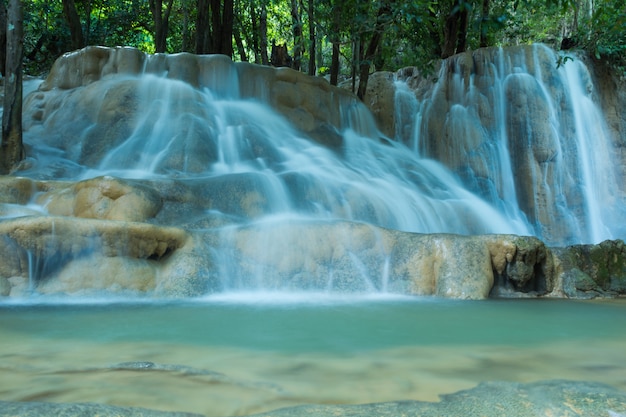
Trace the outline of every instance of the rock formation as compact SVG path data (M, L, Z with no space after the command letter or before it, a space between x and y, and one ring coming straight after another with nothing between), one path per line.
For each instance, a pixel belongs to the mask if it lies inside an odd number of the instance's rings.
M366 201L352 181L328 190L298 174L297 165L270 178L264 172L286 163L280 146L268 143L262 132L243 126L220 128L229 97L236 94L243 106L255 105L250 98L263 101L288 119L302 135L307 135L324 146L303 148L313 159L367 150L367 143L348 149L340 132L348 128L366 133L376 143L378 134L354 96L319 79L293 71L232 62L224 57L185 54L148 56L134 49L90 47L59 58L41 87L26 99L25 126L38 153L22 165L22 176L0 177L0 248L5 255L0 263L0 295L25 297L30 292L50 294L114 294L166 297L198 296L217 291L261 288L273 290L306 289L352 292L381 291L479 300L491 296L609 296L626 292L623 241L611 241L597 245L550 248L536 237L501 234L461 235L446 233L416 233L359 220L346 220L345 213L359 212L365 219L389 216L377 201ZM434 118L427 123L427 131L441 139L423 144L431 153L449 153L447 161L454 169L479 173L477 179L488 181L484 158L471 159L476 149L486 146L485 128L495 124L487 90L470 90L468 109L453 103L453 83L471 79L479 88L488 89L495 49L455 57L445 64L450 83L436 90L429 107L435 112L458 112L458 121ZM537 83L526 75L512 75L502 92L513 115L507 127L517 172L541 170L543 178L558 174L550 166L558 147L551 136L531 135L533 143L524 143L527 113L533 113L532 126L544 133L550 130L539 115L549 106ZM431 87L410 68L395 75L374 75L368 97L385 133L406 134L402 111L387 112L397 104L390 83L401 76L418 96ZM544 224L543 217L555 203L548 195L542 203L531 196L538 184L521 182L516 193L535 221ZM246 165L226 155L231 130L244 129ZM473 223L477 215L461 206L448 221L461 226ZM424 188L427 175L418 172L414 162L398 161L413 176L411 185ZM287 203L323 214L316 218L301 217L296 209L285 215ZM126 164L144 159L151 172L127 170ZM156 106L153 120L141 120L145 103ZM454 206L460 198L444 190L444 207ZM411 205L430 205L438 189ZM220 148L204 138L211 135L226 143ZM156 136L159 141L152 148L138 147ZM96 175L105 160L111 175ZM275 116L254 107L261 120ZM290 189L279 196L267 191ZM325 199L331 202L321 210L317 206ZM149 95L162 88L167 95ZM469 138L459 146L458 136ZM121 171L128 179L112 176Z
M624 144L626 140L626 126L619 110L626 102L622 89L618 88L624 82L612 75L601 64L585 67L576 59L559 66L557 54L544 46L533 45L503 49L487 48L456 55L442 62L432 74L422 74L414 68L406 68L394 73L375 73L371 80L372 87L365 98L383 132L399 139L425 156L439 160L461 177L466 186L494 204L519 207L540 237L551 245L564 245L583 242L596 242L622 236L617 218L621 218L624 196ZM595 224L598 212L605 219L604 226ZM616 233L607 233L606 228L616 229ZM603 201L593 207L591 200Z

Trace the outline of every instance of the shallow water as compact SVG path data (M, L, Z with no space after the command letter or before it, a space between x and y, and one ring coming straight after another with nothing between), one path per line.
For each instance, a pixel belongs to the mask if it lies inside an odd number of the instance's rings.
M271 293L213 297L185 302L88 301L73 304L38 301L0 303L0 400L19 401L92 402L201 413L208 416L242 415L306 403L361 403L411 399L437 402L438 395L474 387L481 381L501 380L527 382L549 379L566 379L605 382L626 392L626 299L601 302L554 300L492 300L476 302L451 301L427 298L383 297L346 298L307 294L288 296Z

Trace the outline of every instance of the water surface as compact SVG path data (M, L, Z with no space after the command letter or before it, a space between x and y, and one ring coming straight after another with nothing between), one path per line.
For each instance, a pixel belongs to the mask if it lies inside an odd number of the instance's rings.
M280 295L270 294L223 295L185 302L87 301L71 304L37 300L0 304L0 399L13 401L94 402L200 413L209 416L243 415L303 403L360 403L412 399L436 402L440 394L471 388L483 381L501 380L527 382L549 379L567 379L605 382L626 392L626 300L591 302L560 300L493 300L474 302L384 296L347 298L310 294Z

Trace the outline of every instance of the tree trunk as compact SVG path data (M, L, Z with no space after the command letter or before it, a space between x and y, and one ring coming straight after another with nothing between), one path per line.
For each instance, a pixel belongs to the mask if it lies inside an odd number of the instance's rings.
M308 0L308 13L307 11L309 26L309 56L308 75L314 76L316 73L316 37L315 24L314 7L313 0Z
M191 4L189 0L182 1L182 10L181 45L181 51L188 52L192 52L194 49L190 28L191 20Z
M169 18L173 4L173 0L169 0L165 12L163 9L163 0L150 0L149 3L153 17L154 27L154 35L155 51L158 53L162 53L166 52L167 46L167 39L169 23Z
M196 54L207 54L210 50L210 40L211 36L209 20L209 0L197 0L197 9L196 32Z
M233 47L232 42L233 36L234 14L234 4L233 0L223 0L223 7L221 15L221 19L220 46L219 53L232 57L233 53Z
M376 57L377 52L381 43L383 36L385 27L391 14L391 5L389 1L382 1L377 14L377 20L373 32L366 50L363 57L360 62L359 75L359 84L357 92L357 96L362 100L366 94L370 68Z
M338 76L340 64L339 57L340 59L340 41L339 34L342 8L341 7L341 2L337 2L337 4L334 4L332 10L332 33L331 37L332 49L332 57L330 69L330 81L331 85L338 85Z
M72 49L79 49L85 46L84 36L83 35L81 23L75 5L74 0L63 0L63 9L65 17L69 27L71 37Z
M261 57L259 43L259 25L257 16L256 1L252 0L250 2L250 9L251 31L251 37L252 35L251 43L254 55L254 62L258 64L262 62Z
M260 48L262 63L264 65L270 65L270 60L268 54L268 50L267 25L267 7L266 0L261 0L261 10L259 22L259 30Z
M459 28L457 38L457 43L455 53L461 53L466 51L467 45L468 16L468 10L466 7L460 11L459 16Z
M7 42L5 87L4 108L2 124L2 142L0 146L0 174L9 174L24 157L22 138L22 69L23 47L23 16L21 0L10 0L8 9L7 24Z
M482 5L482 13L480 29L480 47L485 47L489 46L488 35L488 30L487 23L489 22L489 18L490 0L483 0Z
M233 0L210 0L209 7L211 16L211 39L209 53L213 53L224 54L231 57L233 52L232 41L233 33L234 11L234 5Z
M446 20L444 28L444 44L442 47L442 52L441 57L446 58L466 50L468 22L468 7L465 3L465 0L456 0Z
M442 48L441 58L447 58L453 55L456 48L456 43L458 36L458 14L456 11L452 11L448 16L445 23L444 28L444 39L443 43Z
M291 0L291 13L293 29L294 47L293 51L293 55L292 68L299 71L301 67L302 49L302 21L300 15L298 0Z
M85 26L84 43L85 45L89 45L90 41L91 29L91 19L92 1L90 0L84 0L85 18Z
M236 21L236 27L233 33L234 38L237 49L239 56L241 62L247 62L248 60L246 52L241 35L243 28L241 23L238 18Z
M7 13L6 6L3 1L0 1L0 74L4 77L6 74L5 68L6 62L7 38Z

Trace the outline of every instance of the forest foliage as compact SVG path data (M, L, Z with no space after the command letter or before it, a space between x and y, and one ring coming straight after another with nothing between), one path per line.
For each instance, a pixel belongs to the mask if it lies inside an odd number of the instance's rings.
M164 52L223 53L235 59L263 64L286 65L310 74L330 76L333 82L356 75L365 76L375 70L391 70L414 65L427 70L436 59L483 46L503 46L539 42L568 49L573 47L586 49L599 59L608 59L624 71L626 55L626 0L416 0L409 2L393 0L30 0L24 3L24 70L31 74L41 74L48 70L55 59L63 53L88 45L133 46L147 52Z

